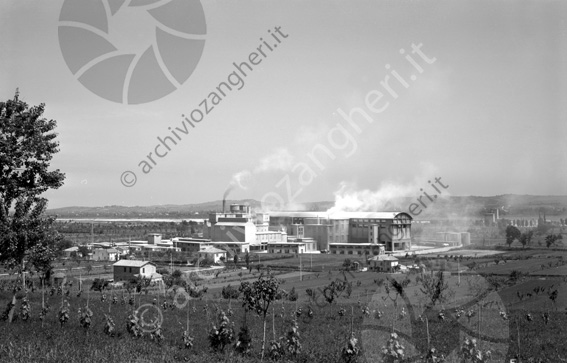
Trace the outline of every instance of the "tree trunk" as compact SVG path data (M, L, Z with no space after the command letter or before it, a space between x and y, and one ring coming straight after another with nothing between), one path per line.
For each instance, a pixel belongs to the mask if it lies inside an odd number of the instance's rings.
M15 310L16 298L16 294L15 292L12 299L11 308L8 314L8 319L9 323L12 323L14 315Z
M25 269L24 259L22 257L21 265L21 269L22 285L23 283L22 288L24 292L26 288L25 281L25 273L24 269Z
M261 359L263 362L265 349L266 333L266 314L264 314L263 329L263 333L262 350L262 354Z

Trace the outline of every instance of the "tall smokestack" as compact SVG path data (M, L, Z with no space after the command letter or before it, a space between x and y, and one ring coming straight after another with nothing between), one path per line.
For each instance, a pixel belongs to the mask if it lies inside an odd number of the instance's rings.
M225 210L226 199L230 192L234 189L234 185L229 185L229 186L226 190L223 195L223 200L222 211L224 214Z

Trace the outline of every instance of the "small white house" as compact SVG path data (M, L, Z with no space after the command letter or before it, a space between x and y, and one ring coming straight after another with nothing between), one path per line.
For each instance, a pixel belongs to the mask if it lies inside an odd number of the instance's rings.
M132 260L120 260L113 264L113 269L114 281L130 280L139 276L145 278L152 278L153 275L156 274L156 265L153 263L148 261Z
M227 252L223 250L210 246L209 246L199 251L199 260L203 260L207 258L213 261L213 263L218 263L221 259L222 256L226 261Z
M121 253L117 250L113 248L103 249L105 248L94 249L92 259L95 261L117 261L120 254Z
M384 254L383 255L379 255L371 257L367 260L369 264L373 270L383 272L394 272L395 267L398 265L398 260L396 257Z

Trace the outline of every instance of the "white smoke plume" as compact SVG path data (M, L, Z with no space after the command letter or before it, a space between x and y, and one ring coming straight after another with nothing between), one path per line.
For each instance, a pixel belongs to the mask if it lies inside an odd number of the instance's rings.
M293 157L289 151L285 148L278 148L272 153L262 158L257 166L253 170L253 174L264 172L273 171L287 171L292 169L293 163Z
M391 200L402 197L407 197L415 194L416 188L414 185L401 185L388 182L381 185L378 189L374 191L366 189L362 190L356 190L356 185L342 182L340 188L334 193L335 197L335 205L327 211L328 213L347 212L369 212L384 211L385 207Z
M248 170L242 170L232 175L231 179L223 197L226 199L231 192L236 187L246 190L254 180L254 178L257 174L274 171L290 171L293 165L293 157L287 148L277 148L272 153L265 156L259 160L258 165L253 168L252 171Z
M438 194L438 197L445 197L449 196L449 191L443 190L441 194L435 192L430 183L435 181L436 175L435 173L436 169L433 165L427 164L422 164L422 172L410 182L402 183L391 181L386 181L382 182L379 188L375 190L364 189L359 191L354 183L341 182L339 189L334 193L335 199L334 206L327 211L328 213L347 212L369 212L386 211L387 208L391 208L393 203L402 198L414 198L420 196L424 192L431 194Z

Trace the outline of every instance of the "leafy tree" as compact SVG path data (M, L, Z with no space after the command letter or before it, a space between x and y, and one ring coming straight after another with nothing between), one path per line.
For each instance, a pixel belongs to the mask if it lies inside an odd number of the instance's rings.
M288 300L291 301L297 301L298 297L298 295L294 287L293 286L288 295Z
M59 252L69 248L73 247L73 242L67 239L63 238L57 242L55 246L55 250Z
M182 277L183 273L178 269L176 269L176 271L175 269L171 275L174 279L178 279Z
M199 261L199 266L210 266L215 262L208 256L203 259Z
M398 335L395 333L391 333L390 338L387 342L386 346L382 347L382 351L383 361L387 363L396 363L400 362L404 359L405 351L405 346L401 345L398 339Z
M352 265L352 261L351 260L347 258L348 259L345 259L342 265L342 266L346 271L350 271L351 265Z
M224 311L220 311L218 315L218 324L213 326L213 327L209 333L208 337L211 348L215 351L223 352L225 347L229 345L233 342L235 338L234 325L230 321Z
M534 233L531 229L530 231L529 231L525 233L521 233L519 240L523 247L525 248L525 246L530 244Z
M287 334L285 338L286 348L287 352L294 357L301 353L302 346L301 348L299 329L296 318L291 323L291 327Z
M505 232L506 238L506 242L510 247L514 240L521 238L521 234L520 230L517 227L510 225L508 227L507 225Z
M230 284L224 287L223 288L221 294L224 299L237 299L240 295L240 291L236 288L230 285Z
M547 247L549 248L553 245L554 245L557 240L561 240L562 239L562 235L561 234L557 234L557 235L550 234L545 237L545 242Z
M62 237L51 227L56 217L48 217L44 214L48 200L40 196L46 191L59 188L63 184L64 176L59 170L49 171L50 161L59 150L55 131L56 121L43 118L44 104L31 107L20 99L17 91L14 98L5 102L0 102L0 251L0 263L9 268L16 268L21 273L33 266L37 270L45 273L51 269L51 263L55 256L55 247Z
M263 318L263 330L262 353L262 361L264 356L266 337L266 323L267 313L271 303L275 300L277 295L278 295L280 282L273 276L269 276L265 277L261 274L258 279L251 284L248 282L242 282L239 289L242 293L243 306L248 310L252 310L254 311Z
M421 292L429 298L432 306L433 306L438 302L444 303L447 299L447 294L449 287L448 283L444 281L444 276L443 269L434 273L432 270L430 274L424 274L421 280Z
M245 261L247 269L251 270L250 269L250 256L248 251L246 251L245 256Z

